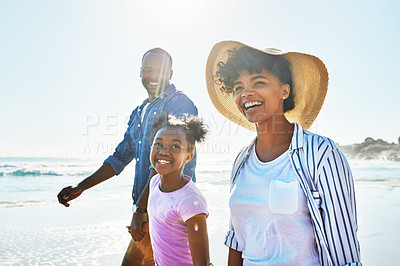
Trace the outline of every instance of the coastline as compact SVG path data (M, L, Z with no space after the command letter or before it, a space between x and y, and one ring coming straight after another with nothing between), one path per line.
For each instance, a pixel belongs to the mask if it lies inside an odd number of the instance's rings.
M95 199L83 194L81 198L71 203L71 207L66 208L55 202L44 204L7 208L0 208L1 219L0 238L0 245L3 254L0 258L0 265L64 264L69 265L119 265L129 241L130 237L125 228L131 217L130 208L131 201L128 196L125 198ZM395 265L397 261L396 256L400 250L397 244L400 233L398 226L398 221L400 217L400 182L363 182L355 182L359 230L358 235L361 247L362 261L364 265ZM228 226L229 214L227 203L229 194L227 186L221 186L218 191L212 190L206 183L198 184L208 202L210 215L207 219L210 245L210 255L214 265L226 265L228 248L223 245L223 239Z

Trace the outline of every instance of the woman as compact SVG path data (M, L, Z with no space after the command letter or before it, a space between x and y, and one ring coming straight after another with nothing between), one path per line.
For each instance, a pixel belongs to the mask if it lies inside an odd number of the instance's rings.
M225 243L229 248L228 265L342 265L346 264L361 265L359 249L353 179L348 163L332 140L307 131L320 111L327 91L328 73L322 61L311 55L296 53L280 53L275 48L264 52L235 41L218 42L212 49L207 62L206 76L209 95L217 110L230 120L248 129L256 131L257 137L239 153L235 161L231 175L230 218L230 229L226 237Z

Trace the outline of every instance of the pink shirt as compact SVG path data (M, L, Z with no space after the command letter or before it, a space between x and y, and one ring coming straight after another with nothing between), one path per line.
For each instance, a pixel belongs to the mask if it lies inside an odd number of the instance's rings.
M148 203L149 224L151 241L153 249L156 265L193 265L189 246L187 230L185 222L192 217L198 214L204 213L208 216L207 204L204 197L193 181L186 177L189 181L185 186L178 190L166 193L161 191L159 187L161 180L160 175L156 174L150 181L150 193Z

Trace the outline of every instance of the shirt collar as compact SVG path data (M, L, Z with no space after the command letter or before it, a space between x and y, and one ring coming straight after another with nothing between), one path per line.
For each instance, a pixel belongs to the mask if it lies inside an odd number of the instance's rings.
M294 124L294 130L292 138L289 149L290 151L298 149L303 147L304 139L303 140L304 131L300 124L296 123L292 123ZM247 159L253 146L254 146L257 139L257 137L255 137L247 148L245 152L245 158Z
M153 100L153 101L159 98L163 98L168 96L175 91L176 91L175 85L171 84L164 90L163 94L162 94ZM140 109L144 109L143 108L147 103L149 103L149 98L146 98L142 103Z
M175 91L176 91L176 89L174 85L172 84L171 84L164 90L163 95L162 97L167 96L168 96Z
M296 123L294 123L294 131L289 150L295 150L303 147L304 139L303 140L304 131L300 124Z

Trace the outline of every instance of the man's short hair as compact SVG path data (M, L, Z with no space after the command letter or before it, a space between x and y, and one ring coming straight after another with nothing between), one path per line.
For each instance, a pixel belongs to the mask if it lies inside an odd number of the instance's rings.
M167 57L170 63L172 69L172 58L168 52L160 48L154 48L149 50L145 53L144 54L142 58L142 63L143 65L143 61L146 54L151 53L159 54L163 55Z

